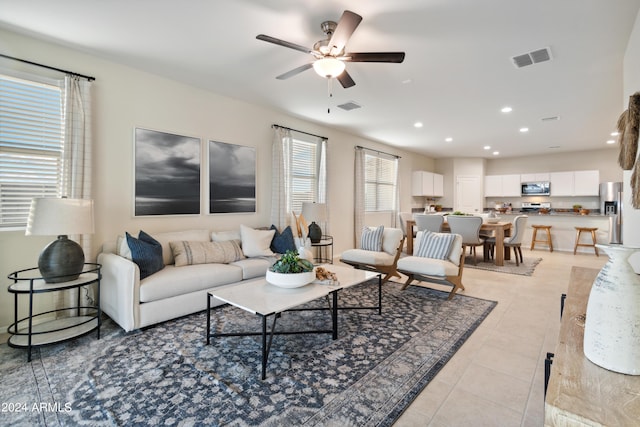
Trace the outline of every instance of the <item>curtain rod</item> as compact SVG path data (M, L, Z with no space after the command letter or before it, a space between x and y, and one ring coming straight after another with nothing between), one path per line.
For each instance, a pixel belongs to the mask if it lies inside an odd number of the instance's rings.
M274 128L276 127L288 130L297 132L311 136L312 136L326 140L328 140L328 138L326 137L310 133L287 127L275 124L272 124L272 128Z
M0 58L1 57L32 65L60 72L87 79L89 81L94 81L96 77L88 76L70 71L57 68L30 61L2 54L0 54Z
M382 154L394 157L395 158L400 159L401 157L401 156L377 150L375 150L365 147L357 145L357 146L354 147L357 149L361 149L366 150L380 154Z

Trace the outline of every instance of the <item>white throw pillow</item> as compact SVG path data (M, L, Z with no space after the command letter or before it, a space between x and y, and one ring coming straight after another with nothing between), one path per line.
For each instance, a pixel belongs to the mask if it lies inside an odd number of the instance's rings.
M275 230L256 230L247 226L241 225L240 230L242 245L242 249L246 257L272 256L275 254L270 250L270 245L275 233Z
M444 233L437 233L428 231L424 231L415 255L421 257L436 259L447 259L451 250L452 245L456 237L456 234Z
M127 240L124 236L120 235L117 237L117 241L116 254L130 260L132 260L132 256Z

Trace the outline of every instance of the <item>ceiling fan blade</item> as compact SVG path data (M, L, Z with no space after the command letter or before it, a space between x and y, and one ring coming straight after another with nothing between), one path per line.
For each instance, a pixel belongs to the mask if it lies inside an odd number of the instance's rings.
M282 80L287 79L296 75L308 69L312 68L313 64L309 63L310 64L305 64L301 66L282 74L276 77L276 79Z
M337 55L341 53L349 39L362 20L361 16L348 10L345 10L339 21L328 45L331 49L331 55Z
M375 62L398 63L402 63L405 56L405 52L368 52L364 53L351 53L345 54L345 61L352 62Z
M306 53L312 53L313 51L306 47L293 43L262 34L256 36L256 39L264 41L278 45L286 47Z
M338 76L337 79L341 84L344 89L349 88L353 86L356 84L352 78L348 73L346 70Z

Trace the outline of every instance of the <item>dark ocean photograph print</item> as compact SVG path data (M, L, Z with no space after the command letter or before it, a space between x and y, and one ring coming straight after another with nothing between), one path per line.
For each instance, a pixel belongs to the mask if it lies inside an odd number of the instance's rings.
M209 141L208 153L209 163L209 207L210 213L251 213L256 212L256 148L214 141Z
M201 139L147 129L135 128L135 216L168 215L196 215L200 213L200 165Z

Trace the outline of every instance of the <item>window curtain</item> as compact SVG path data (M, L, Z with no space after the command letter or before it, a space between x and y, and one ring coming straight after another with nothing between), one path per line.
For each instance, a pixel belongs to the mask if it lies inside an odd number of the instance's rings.
M285 228L290 222L290 216L288 212L290 189L290 155L292 138L291 137L291 130L278 127L274 127L274 137L272 145L272 178L271 223L280 229Z
M395 160L395 183L394 190L395 188L394 201L394 209L392 217L391 223L394 228L401 228L398 218L399 218L400 206L400 191L399 184L400 186L399 175L399 161L397 157Z
M63 113L65 126L61 184L61 195L69 198L92 199L92 143L91 82L83 78L67 75L64 82ZM68 237L81 245L85 255L86 262L95 262L96 256L92 248L92 235L77 235ZM59 309L63 306L69 306L71 296L69 292L56 294L67 295L66 302L61 300L65 297L59 296L57 303ZM90 300L94 297L87 292L84 297L85 301Z
M360 248L360 244L362 231L364 225L365 207L365 156L363 148L356 148L355 153L355 198L354 203L355 207L354 212L354 247Z

